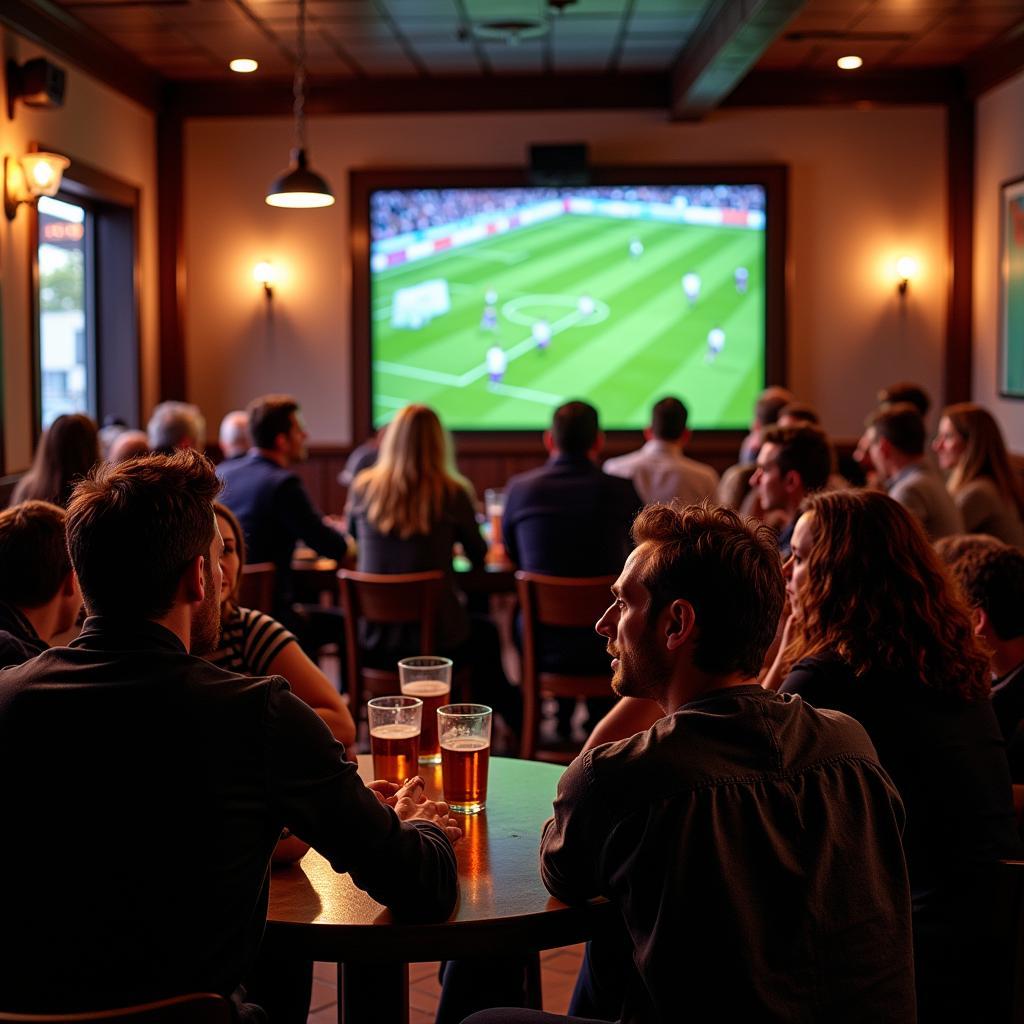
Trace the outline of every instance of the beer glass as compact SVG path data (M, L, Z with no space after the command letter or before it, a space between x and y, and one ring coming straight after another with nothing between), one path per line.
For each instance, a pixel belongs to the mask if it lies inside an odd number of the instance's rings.
M437 709L439 743L440 741L444 799L453 810L466 814L475 814L485 809L492 719L492 708L477 704L453 704Z
M502 523L504 512L506 495L504 489L488 488L485 492L485 512L489 522L490 542L488 555L489 559L499 561L505 557L505 550L503 542Z
M418 755L423 703L419 698L406 696L390 696L371 699L368 703L368 715L374 776L378 779L383 779L400 784L417 775Z
M453 662L448 658L432 656L420 656L400 660L398 664L402 694L420 699L423 703L422 719L419 746L419 764L438 764L442 760L438 739L436 710L450 701Z

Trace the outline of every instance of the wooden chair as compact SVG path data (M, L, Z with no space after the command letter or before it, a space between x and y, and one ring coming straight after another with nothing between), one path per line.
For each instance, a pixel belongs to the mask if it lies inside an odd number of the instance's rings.
M104 1011L84 1013L41 1015L14 1014L0 1012L0 1021L15 1024L187 1024L231 1024L232 1016L228 1001L220 995L208 993L196 993L151 1003Z
M557 577L519 571L515 575L523 622L523 653L522 694L524 710L520 752L522 758L568 763L575 755L574 751L537 750L541 702L544 697L610 697L611 668L598 675L541 672L537 659L538 627L593 627L610 603L609 590L616 577Z
M370 667L363 664L359 639L359 621L382 625L419 624L419 649L409 654L434 654L436 611L444 574L440 570L405 574L374 574L341 569L337 574L341 607L343 612L346 647L346 679L350 711L358 723L366 695L397 694L400 686L397 665L387 669Z
M239 602L241 607L258 610L268 614L272 613L274 591L275 567L271 562L250 563L243 567L239 590Z

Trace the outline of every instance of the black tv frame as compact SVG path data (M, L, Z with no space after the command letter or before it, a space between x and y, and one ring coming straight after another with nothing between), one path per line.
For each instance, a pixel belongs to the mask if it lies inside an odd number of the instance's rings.
M352 278L351 307L351 358L354 444L361 442L373 434L372 413L370 254L370 194L378 190L465 188L481 187L506 188L529 187L529 168L524 167L354 169L349 176L349 229ZM787 245L788 193L788 167L783 164L694 164L684 165L591 167L591 186L629 185L754 184L764 186L766 199L765 284L765 385L786 384L788 250ZM463 431L455 433L460 449L491 450L517 450L526 440L535 445L537 430ZM706 430L695 432L700 439L730 444L744 433L740 430ZM609 437L635 437L636 431L612 431Z

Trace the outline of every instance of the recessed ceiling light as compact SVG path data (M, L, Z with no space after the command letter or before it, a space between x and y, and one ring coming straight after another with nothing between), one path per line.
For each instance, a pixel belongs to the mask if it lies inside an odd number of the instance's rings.
M847 70L852 70L860 68L863 64L862 58L855 55L849 55L838 58L837 65L840 69Z
M232 71L240 73L250 73L255 72L258 68L258 62L250 58L237 58L230 61L229 66Z

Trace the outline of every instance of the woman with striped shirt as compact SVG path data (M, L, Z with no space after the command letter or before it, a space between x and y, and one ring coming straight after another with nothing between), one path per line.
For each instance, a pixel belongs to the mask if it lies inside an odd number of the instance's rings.
M294 635L273 618L259 611L238 607L238 593L245 556L243 535L237 519L226 507L218 503L214 505L224 544L221 565L223 577L221 600L222 635L219 648L206 659L228 671L253 676L278 675L286 680L295 694L312 708L328 726L335 737L348 748L355 744L356 727L345 702L316 664L303 652Z

